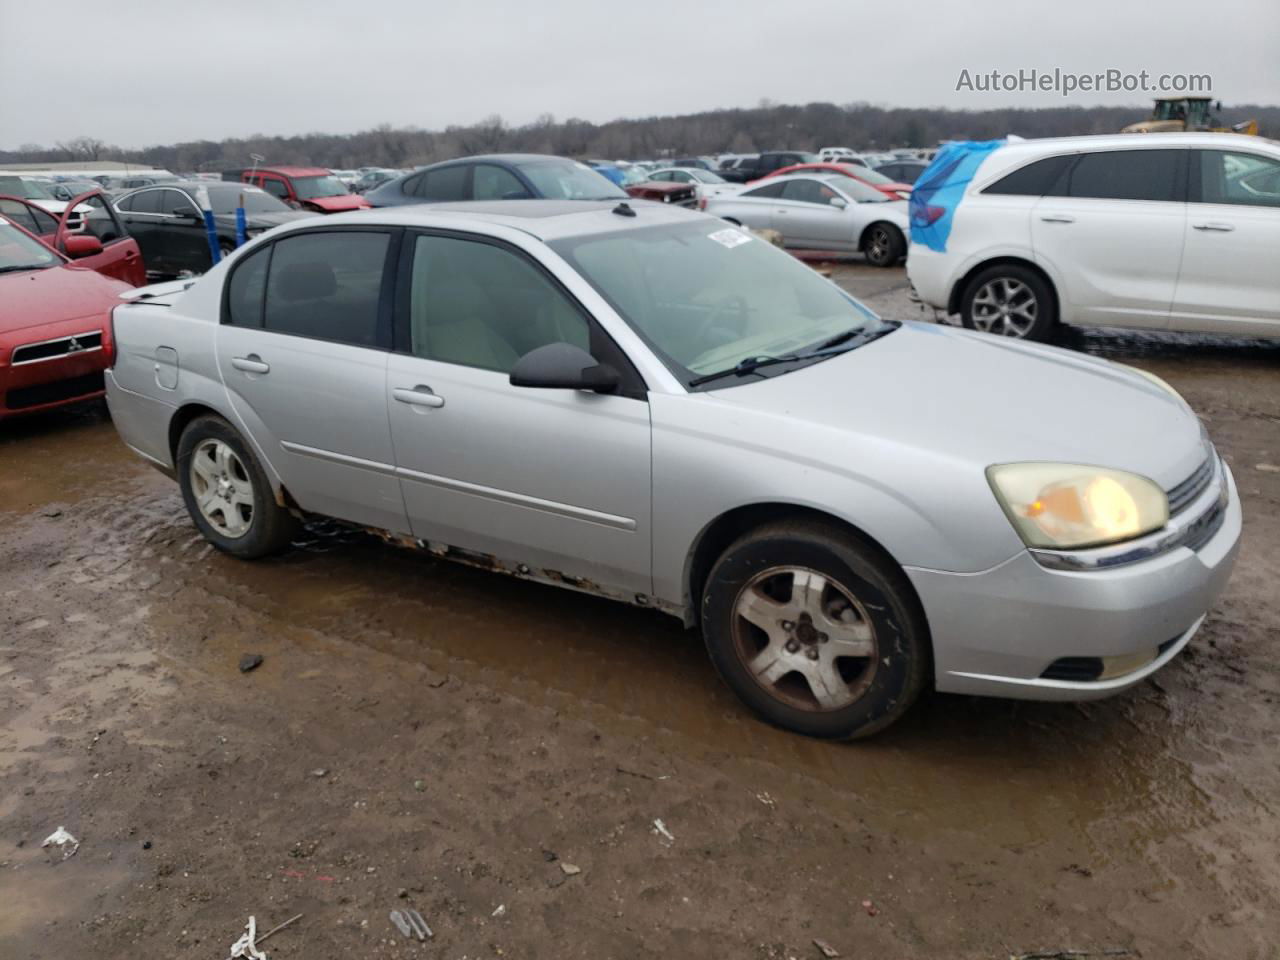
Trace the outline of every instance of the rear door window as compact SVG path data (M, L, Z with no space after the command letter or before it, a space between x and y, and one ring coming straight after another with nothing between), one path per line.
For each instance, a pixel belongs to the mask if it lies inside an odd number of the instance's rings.
M1087 153L1080 155L1065 177L1065 195L1070 197L1120 200L1177 201L1185 199L1185 158L1188 151L1179 149L1131 149Z
M440 202L459 201L467 199L467 182L470 165L461 164L427 172L423 176L417 195L429 200Z
M1036 197L1050 195L1064 172L1070 165L1073 159L1073 155L1060 155L1041 159L1017 169L998 180L983 190L984 194L1029 196Z
M779 197L782 193L785 185L785 181L777 181L740 194L739 196L746 198L758 198L762 199Z
M372 348L390 339L379 334L379 309L386 258L390 237L386 232L345 231L311 232L281 239L273 245L266 290L263 326L270 331ZM253 279L247 276L244 281L247 287Z
M263 309L267 275L272 245L267 245L252 253L235 266L227 286L227 299L226 322L235 326L255 328L261 328L263 324Z
M161 190L144 190L127 198L129 205L126 209L134 213L159 213L161 205Z

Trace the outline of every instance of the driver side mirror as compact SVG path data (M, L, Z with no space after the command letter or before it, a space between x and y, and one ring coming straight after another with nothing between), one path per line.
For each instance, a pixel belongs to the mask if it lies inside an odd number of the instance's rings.
M201 212L192 207L184 205L178 207L173 210L173 215L183 219L203 219Z
M621 379L617 370L606 364L602 364L580 347L564 342L556 342L536 348L520 358L509 373L510 385L522 387L584 390L600 393L611 393L617 390Z
M103 251L102 241L97 236L90 234L76 234L67 236L63 243L64 252L69 258L76 259L96 255Z
M829 205L839 209L845 209L848 205L847 201L841 197L834 197L829 200Z

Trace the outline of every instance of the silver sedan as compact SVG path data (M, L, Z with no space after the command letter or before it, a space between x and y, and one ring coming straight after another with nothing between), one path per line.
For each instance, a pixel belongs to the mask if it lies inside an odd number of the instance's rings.
M930 325L888 323L786 254L717 218L647 203L523 201L378 210L286 224L249 243L198 280L139 290L114 311L115 361L106 378L113 421L130 448L178 481L193 523L220 551L249 560L285 549L308 516L333 516L451 559L668 613L699 629L720 675L755 712L789 729L820 737L866 736L899 718L923 689L1039 699L1089 699L1128 688L1159 669L1187 645L1230 575L1242 522L1233 480L1186 403L1154 377L1105 361Z
M749 185L740 192L724 192L708 196L703 208L707 213L752 229L772 229L781 234L785 248L862 253L870 264L887 268L900 262L906 254L909 225L906 201L897 200L851 177L833 172L770 177Z

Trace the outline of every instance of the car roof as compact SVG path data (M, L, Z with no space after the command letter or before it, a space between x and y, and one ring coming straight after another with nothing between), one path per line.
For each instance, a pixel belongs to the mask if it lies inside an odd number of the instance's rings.
M1280 143L1268 139L1232 133L1192 132L1141 134L1115 134L1019 140L1008 142L992 152L981 165L970 184L969 192L982 189L1000 175L1025 162L1054 155L1109 150L1209 147L1236 150L1262 147L1266 151L1274 155Z
M288 176L327 176L332 172L327 168L304 166L264 165L257 168L258 172L267 173L279 173ZM243 172L250 172L251 168L245 168Z
M553 154L521 153L510 153L506 154L493 154L471 155L438 162L419 169L425 169L458 163L473 163L484 162L513 164L552 161L571 163L577 162L570 158ZM611 161L602 161L607 163Z
M463 227L467 224L503 226L521 231L545 242L572 237L608 233L663 224L677 224L702 219L710 224L722 221L679 206L631 198L604 201L546 200L541 199L455 202L388 207L329 215L320 220L311 217L286 226L285 230L302 229L342 225L375 224L392 226ZM636 213L632 218L612 212L623 203Z
M1245 136L1240 134L1193 131L1144 134L1111 134L1018 140L1009 142L1001 147L1001 151L1036 152L1048 153L1065 150L1076 150L1080 151L1125 148L1146 148L1204 146L1231 146L1247 148L1252 145L1264 144L1272 148L1280 146L1276 141L1265 138Z

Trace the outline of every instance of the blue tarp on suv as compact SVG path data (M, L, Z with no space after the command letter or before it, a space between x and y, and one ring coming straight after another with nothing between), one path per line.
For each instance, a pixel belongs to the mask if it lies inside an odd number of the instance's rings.
M965 189L980 165L992 151L1006 144L1008 140L960 141L947 144L939 150L932 162L922 173L914 185L909 203L911 241L925 246L937 252L945 252L955 210L961 199Z

